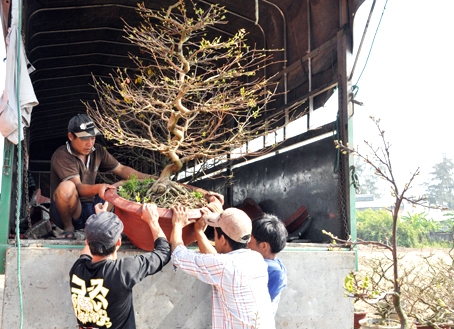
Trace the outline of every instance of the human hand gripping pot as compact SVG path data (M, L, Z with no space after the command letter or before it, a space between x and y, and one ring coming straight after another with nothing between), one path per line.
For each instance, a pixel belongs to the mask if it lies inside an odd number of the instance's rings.
M216 193L211 191L207 193L206 193L205 197L209 204L205 207L216 213L222 213L223 209L224 201L224 196L218 193Z
M154 241L160 237L166 238L166 237L162 229L159 224L159 215L156 204L152 203L145 203L142 207L142 219L143 219L149 224L150 228L151 231L153 235Z
M195 222L195 220L189 220L188 217L187 208L183 206L177 205L172 207L173 214L172 217L172 222L173 228L171 234L170 242L171 246L171 252L179 245L184 244L182 236L182 231L185 226Z

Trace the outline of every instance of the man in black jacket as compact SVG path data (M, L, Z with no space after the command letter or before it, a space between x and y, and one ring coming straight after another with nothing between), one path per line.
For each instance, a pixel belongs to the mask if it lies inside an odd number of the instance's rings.
M121 245L121 234L123 230L123 223L114 213L106 212L107 206L107 201L104 205L98 204L95 208L97 212L88 218L85 226L86 244L79 259L75 262L70 271L70 286L72 303L78 322L79 328L90 328L131 329L136 328L134 315L132 287L143 279L160 271L170 261L170 246L158 222L159 215L155 204L144 204L142 210L142 218L149 223L154 239L154 250L150 252L131 257L125 257L117 260L117 252Z

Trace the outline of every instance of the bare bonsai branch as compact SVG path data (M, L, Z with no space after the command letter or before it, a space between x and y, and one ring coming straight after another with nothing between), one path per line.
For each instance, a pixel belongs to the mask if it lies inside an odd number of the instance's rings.
M385 133L380 126L380 120L371 117L379 133L382 144L382 146L375 148L370 142L365 142L371 153L371 158L370 158L349 147L341 142L335 141L336 148L339 148L343 154L352 153L358 156L362 159L375 170L375 174L391 184L391 193L395 200L393 208L390 210L392 214L392 224L391 245L381 246L391 251L392 257L392 272L393 294L392 296L394 307L397 313L402 329L408 328L408 323L407 316L402 307L401 300L401 287L402 283L399 277L397 246L397 227L399 218L398 213L403 200L414 200L411 198L406 198L407 193L411 187L415 177L419 175L419 167L412 173L409 180L400 192L394 175L390 155L390 149L391 145L387 142L384 135ZM350 245L364 244L373 245L380 245L380 243L373 241L350 241ZM421 200L415 200L417 203Z
M335 241L335 242L339 242L341 243L340 247L349 247L349 248L353 247L357 245L371 245L392 251L392 247L389 245L381 242L375 241L367 241L359 239L357 239L354 241L341 239L331 233L324 230L322 230L323 233L331 237L331 239Z
M397 250L397 227L399 223L399 211L401 204L405 200L414 205L421 205L428 208L436 208L426 204L423 197L407 196L415 179L420 174L419 167L411 174L407 183L400 189L396 182L390 157L390 144L385 140L384 132L380 127L380 120L371 117L377 128L382 142L382 147L374 147L371 143L364 141L370 152L370 157L340 142L335 141L336 147L344 154L353 153L374 169L375 174L389 183L394 201L393 207L389 210L392 215L392 226L391 243L385 243L377 241L366 241L359 239L355 241L340 239L332 234L323 232L331 237L336 246L340 242L343 246L350 247L358 245L372 245L390 251L392 256L373 260L359 272L353 272L347 277L344 286L348 296L360 300L373 307L383 319L390 314L386 305L387 297L392 296L393 308L397 313L402 329L409 328L407 314L421 323L438 327L444 322L448 323L453 310L447 305L452 305L453 299L452 284L451 280L447 280L446 273L452 274L452 266L442 262L436 264L427 260L426 266L423 267L419 264L406 269L399 269L400 260ZM429 270L429 275L422 270L424 268ZM405 298L405 303L401 302Z
M221 157L241 148L247 142L281 128L277 123L283 123L283 113L272 112L269 107L278 86L263 72L267 66L276 64L269 51L260 51L246 44L246 32L242 29L226 40L216 37L210 40L205 37L206 29L218 24L227 24L223 17L225 9L213 4L206 11L193 6L194 17L188 17L184 1L180 0L165 10L157 11L146 8L142 3L137 9L143 20L139 27L124 25L128 40L140 47L148 58L131 57L136 69L117 69L110 82L93 77L99 100L85 103L89 114L106 137L120 145L143 148L163 155L171 161L161 173L159 182L167 181L187 163L197 159L204 161ZM246 151L243 156L261 155L272 149L275 144L255 152Z

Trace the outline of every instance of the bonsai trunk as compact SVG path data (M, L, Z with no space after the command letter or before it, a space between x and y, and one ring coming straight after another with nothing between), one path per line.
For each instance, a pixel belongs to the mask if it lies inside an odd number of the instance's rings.
M397 231L398 211L400 207L402 200L401 198L396 198L395 208L393 212L392 242L393 273L394 277L393 283L394 285L393 304L395 309L401 325L401 329L408 329L407 320L408 320L406 314L402 309L401 296L401 292L398 271L397 241Z
M166 166L162 171L159 178L156 181L147 192L147 195L155 194L159 195L169 191L173 194L178 194L185 193L185 190L181 188L179 184L170 180L170 177L174 174L180 171L183 165L183 163L179 157L177 156L175 152L171 152L166 154L172 161L172 163Z

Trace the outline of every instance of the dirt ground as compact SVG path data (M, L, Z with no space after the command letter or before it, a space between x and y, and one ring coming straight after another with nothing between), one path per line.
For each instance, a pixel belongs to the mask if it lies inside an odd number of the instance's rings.
M432 253L446 253L450 251L450 249L448 248L434 248L430 247L420 248L410 248L398 247L398 252L404 254L424 254L426 255ZM383 249L378 249L377 247L365 245L358 245L358 251L359 251L361 255L367 255L368 253L375 252L379 252Z
M402 257L400 262L403 266L411 264L419 261L423 257L427 257L431 256L435 258L440 257L449 261L450 257L450 253L454 258L454 251L447 248L398 248L398 253L399 257ZM372 246L358 246L358 261L360 265L365 263L364 261L375 256L381 255L385 252L386 254L390 255L390 251L385 251Z

